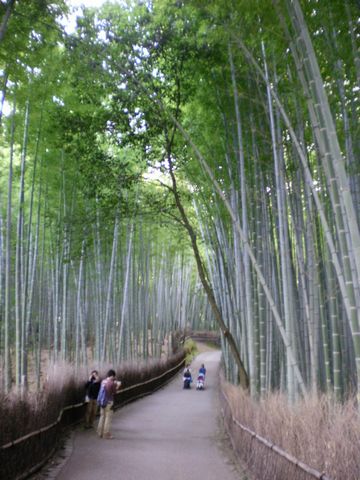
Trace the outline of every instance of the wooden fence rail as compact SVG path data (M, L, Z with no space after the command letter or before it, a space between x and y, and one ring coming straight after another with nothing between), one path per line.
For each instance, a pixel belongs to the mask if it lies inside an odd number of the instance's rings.
M61 437L64 427L72 425L82 420L84 416L86 404L85 402L75 404L66 406L62 408L56 420L50 424L42 427L37 430L17 438L0 446L0 479L15 480L19 480L24 479L43 466L54 453ZM153 392L165 385L180 369L184 364L186 358L182 358L176 365L158 376L134 385L124 388L117 393L114 400L114 408L116 409L121 407L128 403Z
M305 480L311 479L326 480L332 480L328 476L307 465L268 440L262 437L250 429L239 422L232 414L231 405L229 400L225 393L221 390L221 394L225 402L225 408L223 411L224 423L235 451L245 462L249 466L249 470L252 471L251 465L249 463L264 469L269 467L270 472L262 471L261 475L262 480L269 479L286 480L289 478ZM266 449L270 455L276 454L280 458L292 466L290 469L282 464L277 467L274 460L269 461L269 457L267 454L265 459L258 461L254 458L254 451L257 456L260 452L252 444L253 440ZM231 428L231 424L235 426L247 435L248 441L242 437L242 443L235 442L233 428ZM256 470L255 474L259 475L260 468ZM298 472L297 477L292 473Z
M206 342L211 343L219 347L221 346L221 342L220 335L218 332L205 331L189 331L187 334L187 338L190 338L196 341L208 343Z

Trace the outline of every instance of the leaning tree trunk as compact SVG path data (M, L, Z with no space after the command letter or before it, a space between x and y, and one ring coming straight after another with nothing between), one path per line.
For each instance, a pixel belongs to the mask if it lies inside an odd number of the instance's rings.
M208 164L196 145L188 133L175 117L169 112L167 112L174 124L194 151L196 157L204 170L209 177L213 185L229 213L236 229L243 243L244 247L248 252L251 262L263 289L271 310L274 319L279 330L284 343L288 349L290 344L289 338L284 328L280 314L277 308L272 295L270 289L260 268L253 251L249 243L244 236L242 229L230 204L224 193L222 188L215 178ZM294 369L295 375L301 391L304 395L306 392L306 388L293 351L290 347L290 352L291 362Z
M168 154L168 160L170 168L170 174L172 181L172 190L175 200L176 205L180 213L183 225L186 229L189 235L194 253L200 279L202 283L216 320L228 344L238 368L240 385L247 390L249 387L249 379L235 341L231 333L225 324L218 306L216 302L212 288L209 283L196 241L196 235L188 219L185 211L183 207L177 187L176 179L173 170L171 156Z

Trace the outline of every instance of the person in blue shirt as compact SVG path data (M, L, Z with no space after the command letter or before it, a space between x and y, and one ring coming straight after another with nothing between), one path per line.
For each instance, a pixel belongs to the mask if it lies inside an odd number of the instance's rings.
M206 374L206 369L204 365L205 364L202 364L199 370L199 374L203 374L204 378Z
M205 379L206 369L203 363L200 368L198 373L197 384L196 386L197 390L204 390L205 383Z

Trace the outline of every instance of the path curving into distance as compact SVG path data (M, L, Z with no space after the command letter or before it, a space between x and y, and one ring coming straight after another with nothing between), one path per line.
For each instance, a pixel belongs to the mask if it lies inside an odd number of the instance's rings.
M182 390L182 372L178 374L168 385L154 393L128 405L116 411L113 417L112 433L115 438L111 440L99 439L95 431L75 431L72 451L56 479L62 480L186 480L202 478L208 480L239 480L240 476L234 465L225 454L219 443L218 377L218 371L221 352L216 350L200 353L191 365L194 378L201 364L205 363L207 370L206 387L205 391L197 391L193 383L191 390Z

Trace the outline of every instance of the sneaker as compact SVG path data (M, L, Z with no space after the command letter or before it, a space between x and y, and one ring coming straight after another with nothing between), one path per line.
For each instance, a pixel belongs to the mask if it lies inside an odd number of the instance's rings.
M111 439L115 438L109 433L105 433L107 434L104 434L103 438L106 439Z

